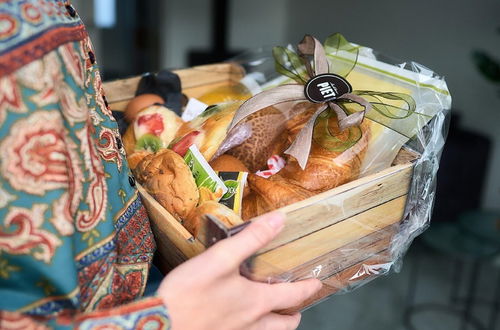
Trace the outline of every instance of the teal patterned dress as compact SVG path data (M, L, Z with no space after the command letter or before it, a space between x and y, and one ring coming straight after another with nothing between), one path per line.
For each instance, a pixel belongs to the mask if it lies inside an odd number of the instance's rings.
M135 182L128 167L116 123L107 104L91 44L81 21L70 3L60 0L2 0L0 4L0 329L38 329L53 328L116 329L127 328L168 329L169 322L165 306L158 297L142 298L155 246L148 218L135 187Z

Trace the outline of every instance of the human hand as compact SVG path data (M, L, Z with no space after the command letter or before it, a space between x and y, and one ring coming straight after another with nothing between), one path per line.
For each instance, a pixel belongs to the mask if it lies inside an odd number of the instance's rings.
M268 243L280 232L284 225L283 215L277 212L261 216L241 232L234 236L219 242L200 255L189 260L173 270L161 283L158 294L163 300L168 309L172 324L172 330L188 330L214 329L227 330L252 329L265 330L296 329L300 322L300 314L290 315L282 315L272 312L296 306L317 292L322 286L319 280L311 279L293 283L266 284L252 281L240 275L239 268L242 262Z

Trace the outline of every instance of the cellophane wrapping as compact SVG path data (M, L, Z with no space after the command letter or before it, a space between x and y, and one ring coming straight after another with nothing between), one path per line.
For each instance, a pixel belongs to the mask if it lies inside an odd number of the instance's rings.
M253 273L256 258L249 259L242 269L244 274L257 280L271 282L295 281L312 277L322 279L328 287L327 295L349 292L379 276L400 271L403 258L414 238L420 234L429 226L435 197L437 177L440 159L447 133L451 98L444 79L426 67L411 61L397 61L384 56L369 48L351 44L356 47L356 55L351 49L347 51L326 49L331 71L343 75L347 72L346 78L352 85L354 90L404 93L411 96L415 102L414 113L407 118L380 118L380 113L365 117L374 127L358 178L374 175L391 166L401 147L416 155L413 165L411 181L401 220L388 228L379 228L375 220L373 227L365 222L361 224L370 234L335 250L331 258L318 265L316 261L325 259L324 254L300 266L290 269L283 269L271 263L265 266L273 270L271 276L260 277ZM242 55L234 60L241 64L258 84L261 90L268 90L282 84L291 83L291 79L281 76L274 71L274 60L269 49L264 48ZM376 251L369 248L372 243L386 239L386 245ZM342 212L344 205L331 205L332 212ZM368 101L383 103L380 97L376 96ZM305 245L302 249L314 249L318 247Z

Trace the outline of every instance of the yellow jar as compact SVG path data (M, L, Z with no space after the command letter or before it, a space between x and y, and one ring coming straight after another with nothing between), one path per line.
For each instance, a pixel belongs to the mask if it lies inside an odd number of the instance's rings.
M210 105L232 101L244 101L261 91L261 89L259 85L254 78L252 74L250 74L241 79L239 82L228 85L220 86L213 89L199 97L198 100L208 105Z

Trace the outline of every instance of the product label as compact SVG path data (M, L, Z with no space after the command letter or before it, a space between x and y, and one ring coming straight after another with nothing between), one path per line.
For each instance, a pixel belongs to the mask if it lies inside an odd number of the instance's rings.
M227 188L227 192L224 194L219 202L224 205L231 209L240 216L241 214L241 207L243 196L244 186L245 188L248 172L217 172L218 176L222 179L224 183Z
M181 117L185 122L190 121L202 113L208 106L208 105L194 98L190 98Z
M199 151L196 145L192 145L185 154L184 159L189 168L190 168L199 191L200 198L199 203L211 200L218 201L226 194L228 190L223 181L219 178L217 174L211 167Z
M338 75L332 74L321 74L310 79L305 86L305 96L312 102L317 103L321 103L335 100L342 95L346 93L350 93L352 91L352 87L347 80L342 77Z

